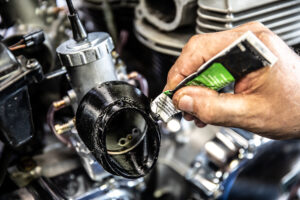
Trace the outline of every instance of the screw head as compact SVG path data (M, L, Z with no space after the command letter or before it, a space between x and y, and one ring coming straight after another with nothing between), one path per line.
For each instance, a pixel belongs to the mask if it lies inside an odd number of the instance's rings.
M35 59L29 59L26 64L26 68L31 69L32 69L38 66L39 64L39 62Z

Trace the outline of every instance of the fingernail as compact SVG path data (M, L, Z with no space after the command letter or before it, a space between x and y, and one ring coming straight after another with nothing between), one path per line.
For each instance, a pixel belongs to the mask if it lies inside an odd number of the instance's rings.
M178 108L181 110L191 113L193 112L193 98L189 96L185 95L179 99Z

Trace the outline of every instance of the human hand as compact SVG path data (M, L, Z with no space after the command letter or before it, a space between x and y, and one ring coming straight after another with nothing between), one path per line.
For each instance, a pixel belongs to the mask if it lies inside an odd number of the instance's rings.
M231 30L222 32L197 35L192 37L183 49L181 54L169 72L167 83L164 90L174 89L179 82L189 75L197 70L200 66L225 48L247 31L252 31L279 59L273 67L266 67L247 75L235 84L234 94L224 93L219 93L213 90L200 86L186 86L177 91L173 97L173 102L176 107L184 112L184 116L186 120L193 120L200 128L208 124L242 128L259 134L266 137L277 139L300 138L300 57L295 53L277 36L261 24L257 22L251 22Z

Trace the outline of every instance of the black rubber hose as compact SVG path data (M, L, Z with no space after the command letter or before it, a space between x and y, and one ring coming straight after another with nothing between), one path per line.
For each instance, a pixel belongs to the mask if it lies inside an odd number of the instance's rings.
M71 15L72 15L76 13L76 9L75 11L72 1L73 0L66 0L69 11Z

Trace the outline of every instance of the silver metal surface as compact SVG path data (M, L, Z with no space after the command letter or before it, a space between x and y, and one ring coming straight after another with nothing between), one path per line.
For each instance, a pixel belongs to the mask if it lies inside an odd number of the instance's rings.
M72 134L70 137L71 143L75 150L79 156L81 160L81 162L87 173L90 178L95 181L101 181L105 178L111 176L108 172L105 171L101 165L97 162L95 158L79 137L76 129L72 129Z
M261 1L246 0L240 1L242 0L213 0L209 1L205 0L198 0L198 4L199 4L201 8L212 11L224 13L233 12L239 12L244 11L244 10L258 7L268 3L271 3L277 1L281 1L279 0L259 0Z
M102 83L103 82L109 81L116 80L116 75L114 70L114 66L110 55L105 56L101 59L83 66L68 68L68 73L70 77L71 81L71 84L75 91L76 92L78 101L80 101L85 94L91 89L97 85Z
M61 44L56 50L61 62L63 66L70 67L79 66L91 63L109 56L112 51L114 47L111 37L107 33L103 32L95 32L93 33L89 33L86 41L80 42L76 42L75 40L71 39Z
M207 196L212 197L212 199L216 199L222 194L220 189L220 184L214 182L210 180L205 178L202 174L193 174L193 183L204 192Z
M169 55L175 56L179 56L181 52L182 47L186 44L188 40L194 33L193 29L186 31L178 31L168 32L168 33L160 31L152 26L148 24L144 21L140 19L136 19L134 22L136 36L140 42L151 49Z
M227 179L228 175L238 168L241 162L246 159L251 159L256 151L257 147L267 141L263 140L260 136L256 136L249 132L213 126L208 126L199 130L192 122L183 121L181 123L181 131L177 132L175 139L171 135L163 135L162 139L161 150L158 162L158 165L168 167L194 185L205 194L204 199L217 199L223 192L222 183ZM182 138L186 138L183 143L176 140L179 136L183 142Z
M97 188L93 190L84 194L84 195L78 197L76 200L91 200L89 199L98 200L110 200L114 199L129 200L135 200L136 198L132 191L127 190L123 189L111 189L110 191L104 192L100 190L102 189Z
M115 80L117 79L114 65L113 60L111 53L114 47L111 37L107 33L101 32L96 32L94 33L89 33L87 40L80 42L76 42L75 40L71 39L63 43L57 48L57 52L60 59L62 65L66 67L70 78L71 84L77 95L77 100L80 101L85 94L91 89L97 85L103 82ZM72 107L76 110L77 106Z
M192 168L186 174L186 178L196 186L202 191L204 192L208 199L215 199L219 197L223 192L222 183L228 178L229 174L233 172L239 168L247 159L251 159L255 153L258 147L266 142L262 137L251 134L253 133L242 131L240 134L237 129L233 130L229 128L222 128L216 133L214 138L206 142L204 146L205 151L202 151L199 155L195 157ZM216 167L212 167L211 163L212 164ZM247 137L248 139L244 138Z
M91 200L89 199L98 200L110 200L114 199L123 200L133 200L140 199L140 192L144 190L145 190L145 183L143 178L132 180L124 179L113 178L109 179L100 186L90 191L86 192L86 193L75 198L73 199L80 200Z
M250 1L226 0L214 1L198 0L198 9L193 11L191 10L185 16L181 15L182 18L191 17L194 11L198 16L193 18L196 23L195 31L185 27L178 29L181 25L177 22L177 26L174 21L166 23L161 18L165 17L160 14L160 11L155 9L154 1L150 1L142 0L136 10L136 18L134 22L136 36L141 43L155 51L174 56L179 56L183 47L188 41L189 38L196 33L206 33L227 30L251 21L260 21L277 34L289 45L294 45L300 42L300 36L299 32L300 26L300 0L288 0L284 1L274 0ZM173 1L174 5L181 4L177 2L186 3L188 1ZM176 15L180 15L177 9L176 11Z
M204 148L205 143L213 139L215 135L215 133L219 131L220 127L213 126L209 125L204 128L200 129L195 126L193 122L190 122L182 120L181 123L181 131L168 135L163 135L162 140L160 154L158 161L158 163L165 165L169 167L179 174L184 177L188 172L192 163L199 153L203 151L203 146ZM185 143L182 142L185 137ZM180 139L180 141L177 140Z
M254 20L256 19L251 17L256 17L261 15L268 14L273 12L278 13L278 10L281 9L290 8L290 7L298 5L300 3L297 1L278 1L272 4L259 7L258 7L254 9L247 8L240 13L232 11L228 11L224 13L220 12L213 12L209 10L205 9L202 8L202 4L200 0L198 3L199 9L198 7L197 13L201 18L218 22L237 22L243 20L247 20L250 18ZM260 1L261 4L265 1ZM259 2L257 1L252 1L255 2Z
M136 9L136 16L141 19L145 19L160 30L167 31L172 31L182 26L189 25L193 24L196 15L195 10L196 12L196 0L166 0L162 1L154 0L141 0L139 4Z
M162 93L154 99L151 103L150 107L152 112L153 113L161 120L165 123L169 122L175 114L182 112L175 108L175 107L170 97L163 93Z
M200 9L198 9L197 14L202 17L198 17L197 22L197 26L205 28L220 31L229 29L240 25L250 21L258 21L262 23L263 23L270 28L272 28L276 26L272 24L280 23L284 23L283 21L287 19L288 20L297 21L297 17L299 17L300 7L300 0L299 2L295 2L288 7L283 9L281 8L276 8L282 10L277 10L268 12L268 10L264 9L259 9L259 11L251 11L254 13L247 13L245 10L245 15L239 16L236 18L234 14L231 14L231 19L233 20L229 20L227 16L223 16L224 21L225 22L220 22L219 18L210 19L202 14ZM251 14L256 14L252 17ZM281 6L280 4L278 7ZM292 15L295 14L294 16Z
M299 43L300 33L299 34L300 27L299 23L300 13L300 0L290 0L282 1L274 0L252 1L235 1L231 0L219 1L210 1L198 0L198 6L196 24L196 33L204 33L227 30L251 21L258 21L262 23L272 30L273 32L277 34L289 45L294 45Z

